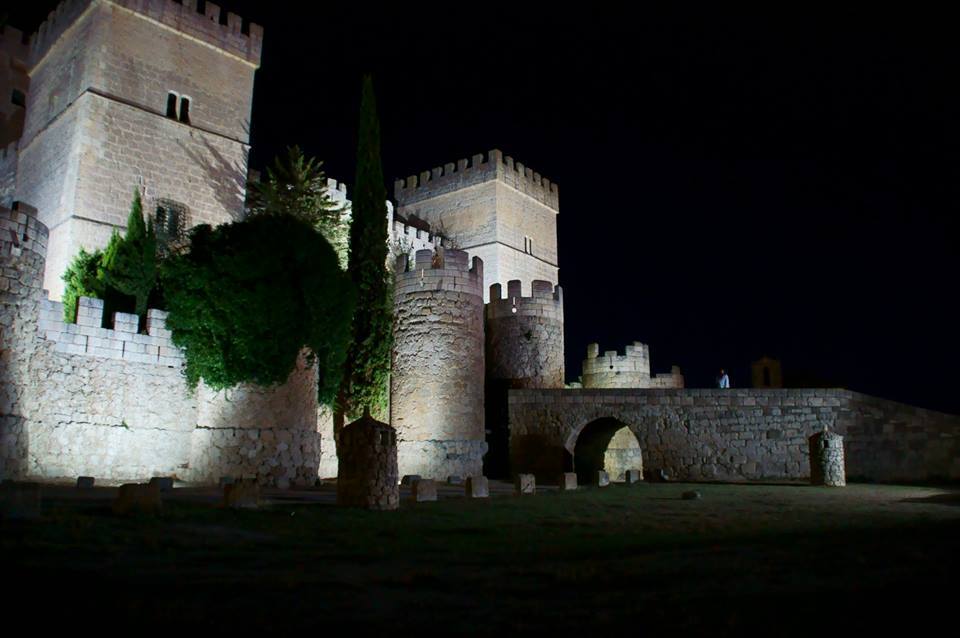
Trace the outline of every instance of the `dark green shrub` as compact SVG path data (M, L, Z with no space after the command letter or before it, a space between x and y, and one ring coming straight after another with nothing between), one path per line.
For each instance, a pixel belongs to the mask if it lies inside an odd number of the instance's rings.
M335 252L311 224L291 216L267 215L213 228L205 225L192 229L188 250L165 261L161 269L161 280L169 314L167 325L172 330L174 343L185 351L187 381L194 387L201 379L216 390L245 382L267 385L283 383L292 371L301 348L307 347L319 363L321 403L331 404L341 377L353 305L353 289L347 276L340 270Z

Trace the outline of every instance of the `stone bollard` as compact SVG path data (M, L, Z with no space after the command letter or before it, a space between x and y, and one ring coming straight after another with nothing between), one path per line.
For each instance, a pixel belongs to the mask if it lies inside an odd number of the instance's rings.
M468 498L489 498L489 486L488 479L484 476L472 476L466 478L465 485L465 496Z
M77 478L76 489L92 489L95 484L95 478L87 476L81 476Z
M256 508L260 506L261 500L260 487L255 479L242 479L238 481L234 481L223 486L223 492L224 498L223 503L224 507L233 509L248 508Z
M0 490L0 519L15 520L24 520L40 518L42 505L42 493L40 485L35 483L16 484L11 481L4 483Z
M518 495L532 495L536 493L536 484L535 475L531 474L518 474L515 483L515 493Z
M160 484L152 482L148 484L125 484L120 486L117 497L113 504L113 512L123 515L135 513L155 514L160 512L162 505Z
M596 474L596 485L599 487L605 487L610 485L609 475L606 471L600 470Z
M149 482L149 485L158 485L160 492L167 492L173 490L174 485L172 477L152 477Z
M577 490L578 486L577 475L575 472L567 472L560 475L559 480L559 487L560 491L572 491Z
M626 484L635 484L641 482L643 478L641 470L635 469L626 470L624 479Z
M809 438L810 470L811 485L832 486L836 487L845 486L845 474L843 437L824 428L823 432L818 432Z
M344 427L341 433L338 454L337 503L341 506L358 507L375 510L394 510L399 508L399 476L396 431L391 427L366 415Z
M438 500L437 485L435 481L430 479L421 479L413 482L411 492L411 500L414 502L434 502Z

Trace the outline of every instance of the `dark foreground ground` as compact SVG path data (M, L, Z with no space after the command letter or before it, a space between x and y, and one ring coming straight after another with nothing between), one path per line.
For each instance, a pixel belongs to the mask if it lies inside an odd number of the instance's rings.
M377 513L339 509L330 505L331 486L305 492L272 492L270 506L255 512L217 509L215 491L179 489L166 498L161 518L119 518L110 513L111 488L82 493L70 488L45 488L43 517L38 520L0 522L0 561L7 621L19 615L38 631L63 626L79 636L89 627L101 634L212 629L218 632L295 630L320 635L337 629L390 631L389 635L480 634L627 635L760 632L770 636L904 629L921 636L944 622L951 635L956 629L960 559L960 489L857 485L839 489L786 485L720 485L642 484L520 498L506 495L486 501L465 501L451 487L437 503L406 505L399 512ZM702 501L680 500L686 489L700 490Z

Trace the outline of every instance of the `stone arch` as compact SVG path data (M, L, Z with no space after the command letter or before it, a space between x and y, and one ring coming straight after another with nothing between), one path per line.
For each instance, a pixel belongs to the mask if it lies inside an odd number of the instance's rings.
M626 470L633 469L642 470L642 451L636 435L628 424L613 417L602 417L589 422L573 435L567 447L572 453L574 470L578 475L578 480L582 485L595 483L597 470L605 470L613 481L623 481Z

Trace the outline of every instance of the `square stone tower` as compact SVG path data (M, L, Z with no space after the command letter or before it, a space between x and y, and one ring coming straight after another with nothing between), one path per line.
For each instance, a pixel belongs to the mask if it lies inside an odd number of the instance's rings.
M430 224L431 229L453 240L458 247L484 261L484 299L488 303L490 284L499 283L506 289L509 280L520 280L528 297L532 280L542 280L558 284L557 219L559 198L557 185L497 150L492 150L485 157L481 154L436 168L396 182L394 191L398 206L398 215L405 219L418 218Z
M201 14L194 0L65 0L31 38L29 91L24 132L19 144L16 198L34 205L50 233L44 285L56 300L62 295L61 275L78 249L105 247L113 228L124 229L135 187L144 189L144 212L156 215L163 226L183 229L200 223L219 224L242 215L245 193L254 74L260 63L262 28L252 23L246 29L236 14L221 15L221 8L208 0Z

